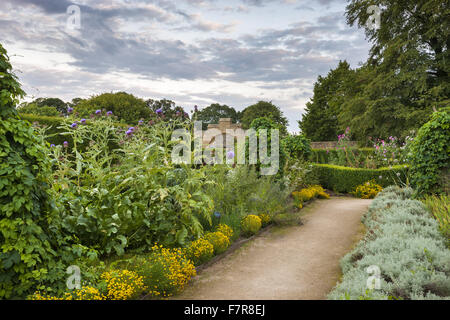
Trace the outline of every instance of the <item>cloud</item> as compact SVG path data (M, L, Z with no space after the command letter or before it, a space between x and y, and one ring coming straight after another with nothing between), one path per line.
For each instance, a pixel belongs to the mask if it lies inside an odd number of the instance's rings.
M15 58L22 71L20 77L28 91L38 95L83 96L123 88L147 96L176 98L180 103L195 104L195 100L218 102L241 108L260 99L273 100L289 113L291 126L295 127L301 110L311 93L313 84L319 74L325 74L341 60L347 59L353 66L366 58L368 46L362 33L345 25L344 6L333 0L305 1L273 0L208 1L198 0L169 1L165 0L78 0L81 11L81 29L73 31L66 29L67 8L73 2L65 0L3 0L0 12L0 41L14 49L10 53L20 55ZM302 6L313 9L306 19L296 18L292 13ZM285 15L265 22L275 8ZM172 90L167 90L159 83L167 83ZM333 5L333 10L323 10L324 6Z

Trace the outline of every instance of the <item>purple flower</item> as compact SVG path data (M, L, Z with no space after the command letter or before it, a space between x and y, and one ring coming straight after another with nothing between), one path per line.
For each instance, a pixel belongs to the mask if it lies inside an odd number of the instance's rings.
M107 116L109 116L113 115L113 112L112 111L108 111L107 114Z
M66 140L65 142L64 140L63 145L65 148L68 148L69 144Z
M67 109L68 113L72 113L74 109L70 107Z
M50 147L53 148L55 147L55 144L51 144Z
M129 136L131 136L133 133L133 131L129 129L130 130L126 131L126 135Z
M156 110L157 115L158 114L162 114L163 112L162 108L160 108Z
M143 120L139 120L138 124L141 125L143 125L144 121Z
M135 132L135 127L131 127L127 130L130 131L133 133Z
M99 109L97 110L96 110L95 114L98 115L102 114L101 113L101 110Z
M77 128L78 125L77 122L75 122L70 126L73 128Z
M227 154L227 158L229 159L233 159L235 157L235 153L233 151L229 151Z
M84 119L80 119L82 120L80 121L82 124L86 124L86 119L82 118Z

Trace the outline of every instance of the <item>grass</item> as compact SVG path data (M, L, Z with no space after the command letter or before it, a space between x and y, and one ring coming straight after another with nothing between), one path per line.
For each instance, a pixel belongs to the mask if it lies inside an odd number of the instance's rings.
M440 230L443 233L447 240L447 246L450 247L450 220L449 211L450 203L448 195L442 195L440 196L426 196L423 201L429 210L438 222Z

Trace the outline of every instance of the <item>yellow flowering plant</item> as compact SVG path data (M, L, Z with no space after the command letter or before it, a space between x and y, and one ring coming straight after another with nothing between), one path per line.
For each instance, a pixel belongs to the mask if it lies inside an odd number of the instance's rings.
M292 194L293 197L295 202L295 204L300 210L303 206L303 203L312 199L317 198L325 199L329 199L330 197L321 186L317 185L314 185L307 188L302 189L299 191L294 191Z
M381 192L383 188L374 181L376 180L370 180L363 184L356 187L354 191L350 194L352 194L356 197L363 199L371 199L375 198L378 194L380 192Z
M214 253L214 246L207 240L203 238L199 238L199 239L194 241L190 243L186 250L187 257L194 262L195 265L199 265L209 260L213 257Z
M258 215L261 220L262 226L263 227L264 227L270 224L272 219L270 215L266 213L262 213Z
M113 270L108 272L104 272L101 276L101 278L106 284L107 292L106 299L111 300L123 300L136 299L145 292L147 288L144 284L143 277L138 275L136 272L127 270Z
M248 215L242 219L241 223L241 227L244 234L251 235L255 234L260 230L262 226L262 222L260 217L256 215Z
M222 223L217 226L216 231L223 233L226 236L230 239L231 239L233 235L233 231L231 227L227 225Z
M229 247L230 243L230 241L228 237L221 232L217 231L215 232L209 232L204 235L204 238L212 244L214 248L214 252L215 254L219 254L225 251Z

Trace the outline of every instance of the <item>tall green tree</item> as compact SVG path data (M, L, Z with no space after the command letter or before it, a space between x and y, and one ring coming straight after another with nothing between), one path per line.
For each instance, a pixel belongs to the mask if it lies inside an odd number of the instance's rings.
M238 122L239 118L239 113L232 107L226 105L222 105L215 103L195 113L197 121L203 121L203 130L207 129L208 124L213 124L218 123L220 118L231 118L233 123Z
M125 92L118 92L116 93L105 93L92 97L89 99L78 101L75 107L75 112L78 112L81 117L88 117L96 112L96 110L101 110L105 112L112 111L114 115L118 117L119 121L122 121L128 124L137 124L140 119L151 119L151 113L144 100L143 100Z
M350 69L350 65L345 61L340 61L337 67L331 70L326 77L319 76L317 81L314 86L314 94L310 102L307 103L305 113L299 122L299 126L303 134L310 139L314 141L332 141L337 140L337 136L339 132L338 114L339 114L341 105L344 103L345 98L344 94L352 83L351 79L355 71Z
M399 1L395 0L376 0L370 1L352 0L347 7L346 15L348 23L365 29L366 36L372 43L368 60L357 73L355 82L359 89L347 95L339 115L340 128L350 124L353 132L359 140L366 140L370 136L385 138L391 135L406 136L411 129L418 129L429 119L433 108L440 108L449 104L450 83L449 79L450 11L449 1L436 0ZM370 5L378 6L381 10L380 28L372 28L366 23L372 13L369 9Z
M146 103L151 112L152 118L157 116L162 119L166 121L177 118L182 117L187 118L185 117L189 117L182 107L176 105L174 101L166 99L157 100L151 99L147 99ZM161 114L157 115L158 110L161 110Z
M241 112L241 116L240 121L244 129L250 128L252 121L258 118L266 117L272 120L275 124L279 125L280 130L283 135L287 134L287 129L288 121L286 117L285 118L281 109L270 102L260 101L255 104L248 107Z

